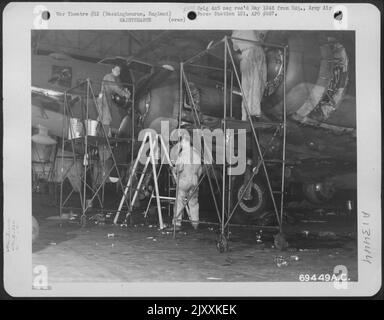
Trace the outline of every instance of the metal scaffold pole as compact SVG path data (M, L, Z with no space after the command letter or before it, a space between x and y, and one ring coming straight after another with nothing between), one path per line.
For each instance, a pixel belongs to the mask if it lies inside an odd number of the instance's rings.
M183 101L183 84L184 64L180 62L180 70L179 77L180 75L179 84L179 99L178 120L178 143L180 140L181 117L181 116ZM173 224L173 239L175 239L176 235L176 224L178 217L178 201L179 192L178 187L180 179L180 175L178 171L176 171L176 182L175 180L176 185L175 196L174 211L173 220L172 218ZM180 151L180 146L179 144L178 151L178 155Z
M135 87L136 86L132 85L132 99L131 118L131 161L131 165L133 164L134 158L135 140L136 142L135 131ZM129 201L131 202L132 198L132 192L130 192L130 197Z
M283 231L283 222L284 202L285 180L285 176L286 154L286 131L287 121L286 98L286 45L283 50L283 137L282 164L281 187L281 191L280 214L280 221L279 228L281 234Z
M225 45L224 46L224 79L223 102L224 106L223 111L223 153L222 166L223 164L222 173L222 207L221 228L221 232L222 242L225 238L225 228L226 206L225 200L226 192L226 140L227 134L226 129L227 105L226 101L227 95L227 46L226 48L227 40L227 36L225 36L224 41Z
M84 168L83 179L83 207L81 219L81 225L84 227L86 223L86 210L88 209L87 196L87 180L88 158L88 125L87 121L89 117L89 89L90 83L88 78L86 81L86 110L84 134L84 147L83 164Z
M63 196L64 168L64 154L65 134L66 134L65 130L66 110L67 98L67 94L65 91L64 96L63 112L62 127L62 137L61 154L61 158L60 177L60 219L62 216L63 212Z

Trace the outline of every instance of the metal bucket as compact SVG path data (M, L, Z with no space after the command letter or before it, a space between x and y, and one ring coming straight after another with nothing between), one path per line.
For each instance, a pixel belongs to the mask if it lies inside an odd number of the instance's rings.
M98 136L99 122L95 120L94 120L89 119L85 121L86 133L89 136Z
M73 139L81 137L83 134L84 129L81 120L77 118L70 118L69 125L68 139Z

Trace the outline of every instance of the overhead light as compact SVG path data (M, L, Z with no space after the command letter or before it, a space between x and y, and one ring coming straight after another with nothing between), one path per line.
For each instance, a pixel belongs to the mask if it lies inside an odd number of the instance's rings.
M32 141L38 144L47 145L53 145L57 143L57 141L52 138L48 135L48 129L45 127L41 125L38 125L38 128L39 132L31 137Z

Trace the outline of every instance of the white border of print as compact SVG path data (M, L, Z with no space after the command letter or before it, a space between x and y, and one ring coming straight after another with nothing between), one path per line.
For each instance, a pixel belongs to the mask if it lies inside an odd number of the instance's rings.
M356 39L357 137L358 166L358 281L349 283L347 289L336 289L332 283L268 282L228 283L86 283L66 283L48 284L43 273L35 285L41 284L41 291L32 288L31 212L30 122L31 50L31 30L38 26L51 29L121 29L128 26L132 29L222 29L335 30L333 12L281 12L278 17L261 17L257 19L250 17L229 18L224 16L212 18L199 17L192 22L185 19L187 10L196 6L192 4L146 3L10 3L3 10L3 61L4 167L3 171L4 187L4 245L9 239L9 229L13 238L12 249L4 253L4 280L6 292L14 296L218 296L372 296L379 290L381 285L381 158L380 75L380 12L375 6L368 4L343 4L348 11L348 24L345 30L355 30ZM185 22L172 24L167 17L158 17L150 23L138 23L120 24L117 19L98 17L74 17L70 19L52 15L57 11L104 10L106 5L109 11L134 10L172 11L172 16L184 18ZM41 22L34 11L37 5L45 6L52 14L48 23ZM369 230L370 263L364 261L366 257L364 251Z

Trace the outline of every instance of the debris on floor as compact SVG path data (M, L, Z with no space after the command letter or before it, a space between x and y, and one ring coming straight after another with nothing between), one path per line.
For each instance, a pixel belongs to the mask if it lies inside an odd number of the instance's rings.
M287 257L285 256L278 256L274 258L274 261L276 265L279 269L281 267L285 267L289 265L290 265L290 263L299 261L300 260L299 256L295 255L292 255Z
M256 242L259 244L263 243L262 236L262 230L261 230L257 233L256 234Z
M288 260L288 259L282 256L278 256L274 258L274 261L277 267L285 267L289 265Z

